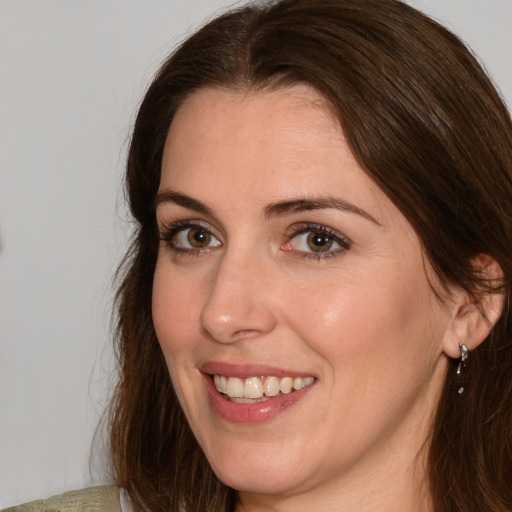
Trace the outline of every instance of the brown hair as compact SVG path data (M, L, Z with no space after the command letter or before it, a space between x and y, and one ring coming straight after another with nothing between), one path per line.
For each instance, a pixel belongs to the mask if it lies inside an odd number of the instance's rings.
M429 479L436 512L508 511L512 509L512 331L510 305L512 265L512 124L507 109L479 64L457 37L427 17L398 0L284 0L236 9L211 21L182 44L163 65L144 98L136 120L128 158L126 180L130 209L137 222L135 236L125 263L117 299L120 378L111 407L111 445L118 484L127 489L136 508L153 511L231 511L237 496L214 476L179 407L151 320L152 279L158 250L158 237L153 204L159 185L163 146L174 115L186 97L201 87L216 86L231 89L270 89L298 83L310 84L329 101L340 120L348 143L359 163L404 214L418 234L427 257L442 283L463 286L475 300L488 290L471 263L477 254L487 253L501 265L504 276L501 292L505 295L505 309L487 340L471 354L468 370L469 387L462 396L454 392L455 366L449 372L433 426L429 455Z

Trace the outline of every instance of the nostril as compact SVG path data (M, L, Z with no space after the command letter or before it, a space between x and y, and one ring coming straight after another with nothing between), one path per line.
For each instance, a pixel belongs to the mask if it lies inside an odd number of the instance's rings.
M214 340L220 343L232 343L246 339L255 338L272 330L275 325L274 309L271 296L253 279L241 277L239 269L240 263L233 268L233 261L224 260L224 265L219 270L211 289L204 302L200 314L200 321L202 329Z
M203 333L215 341L228 344L237 342L243 340L253 339L266 334L274 328L275 322L273 316L270 311L266 312L261 311L258 315L234 315L230 319L226 314L221 318L215 318L204 316L201 317L201 326ZM247 324L249 328L244 328L243 324Z

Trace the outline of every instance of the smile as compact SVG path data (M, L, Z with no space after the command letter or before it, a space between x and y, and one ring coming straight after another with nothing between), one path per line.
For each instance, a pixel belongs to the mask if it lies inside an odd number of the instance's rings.
M219 417L232 423L255 424L271 420L280 416L300 402L316 388L320 378L303 371L291 371L262 364L234 364L216 361L202 364L200 368L212 409Z
M256 376L243 379L236 377L229 377L222 375L215 374L213 381L218 392L226 396L228 400L238 403L256 403L268 400L279 395L286 395L300 390L313 384L315 379L311 376L303 377L293 377L289 376L279 377L275 376L259 377Z

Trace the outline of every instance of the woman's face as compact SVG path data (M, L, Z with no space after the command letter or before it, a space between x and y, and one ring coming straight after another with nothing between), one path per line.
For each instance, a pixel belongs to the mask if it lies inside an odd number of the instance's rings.
M162 239L154 277L153 321L178 397L196 437L219 479L241 492L241 498L259 495L281 495L338 489L364 479L370 494L373 482L410 471L427 435L447 367L441 344L451 315L435 298L428 281L433 280L415 232L401 213L363 171L350 152L339 125L319 94L304 85L272 92L234 92L206 88L191 95L175 116L166 142L156 215Z

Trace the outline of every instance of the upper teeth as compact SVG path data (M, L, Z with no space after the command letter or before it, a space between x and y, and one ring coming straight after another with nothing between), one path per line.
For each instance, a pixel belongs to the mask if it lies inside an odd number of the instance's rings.
M244 379L233 377L227 377L219 375L214 375L214 382L217 390L221 393L226 394L231 398L238 398L259 399L264 395L268 397L276 396L280 393L287 394L294 390L299 390L314 383L314 377L285 377L279 378L274 376L262 377L251 377Z

